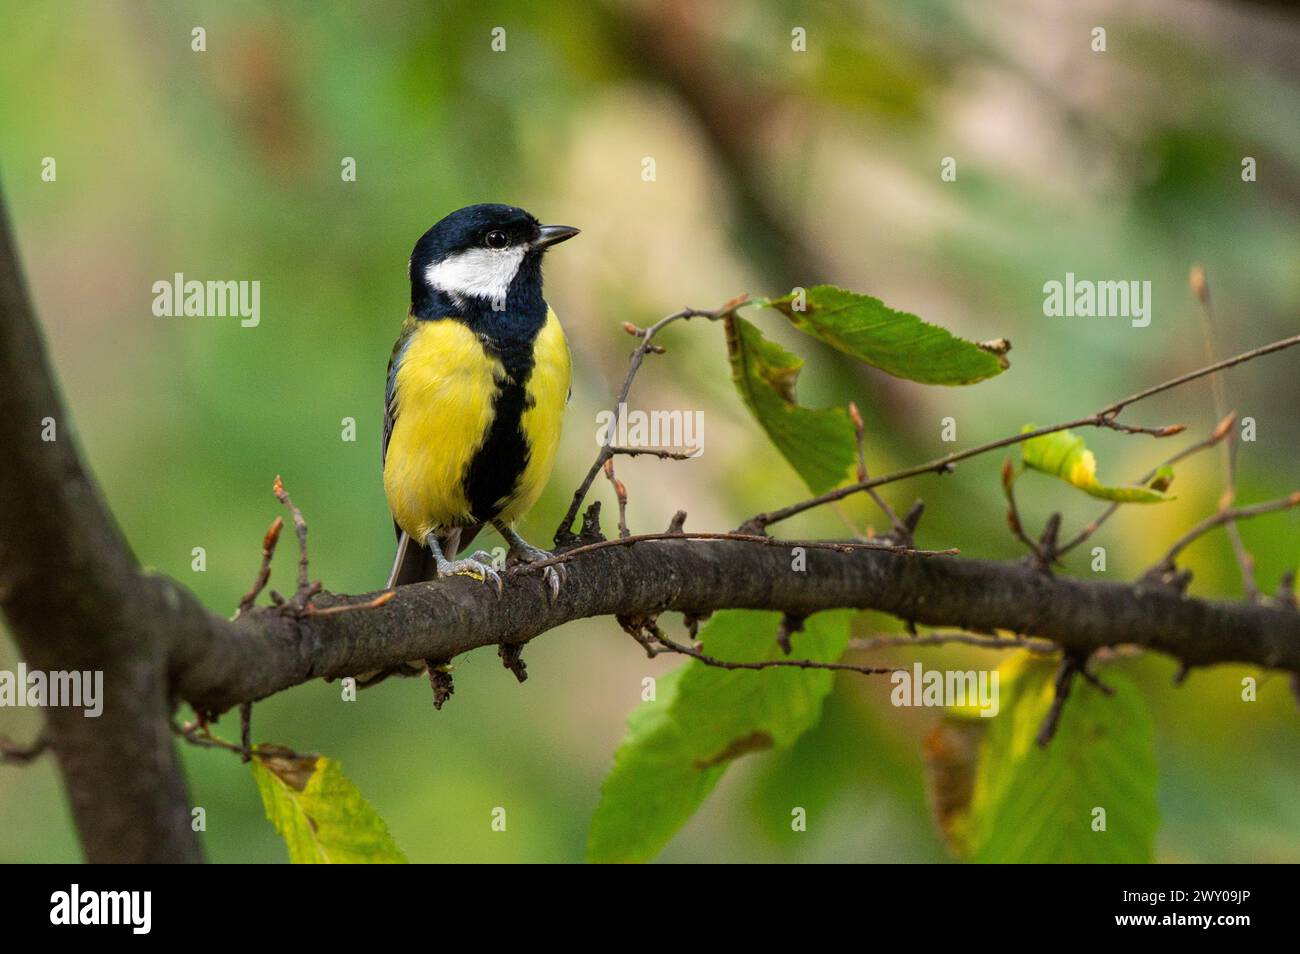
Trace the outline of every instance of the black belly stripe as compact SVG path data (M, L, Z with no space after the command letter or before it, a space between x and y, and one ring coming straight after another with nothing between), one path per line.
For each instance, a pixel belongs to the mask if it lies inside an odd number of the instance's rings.
M522 428L522 415L528 404L526 387L508 378L497 390L493 400L494 417L485 440L468 465L464 480L464 491L475 520L488 521L497 516L516 487L529 459L530 450Z

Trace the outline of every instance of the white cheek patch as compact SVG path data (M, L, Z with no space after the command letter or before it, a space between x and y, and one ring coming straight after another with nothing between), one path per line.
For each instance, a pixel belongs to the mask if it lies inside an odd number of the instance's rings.
M526 253L526 248L521 245L502 249L474 248L456 254L426 268L425 278L431 288L445 293L458 303L467 298L482 299L490 301L503 301Z

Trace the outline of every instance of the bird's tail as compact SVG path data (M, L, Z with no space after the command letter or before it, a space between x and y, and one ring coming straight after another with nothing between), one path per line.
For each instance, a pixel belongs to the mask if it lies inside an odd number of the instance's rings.
M436 561L431 549L416 542L404 531L399 531L398 545L387 588L436 579ZM376 684L393 675L408 676L417 676L425 672L427 668L426 660L415 660L382 670L376 670L356 676L358 688L365 688ZM457 554L467 548L481 529L482 523L474 526L462 528L453 528L437 538L447 560L454 560Z

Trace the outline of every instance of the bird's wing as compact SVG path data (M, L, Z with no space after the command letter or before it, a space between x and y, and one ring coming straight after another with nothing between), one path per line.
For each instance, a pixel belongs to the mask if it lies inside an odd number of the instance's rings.
M398 338L394 345L387 370L385 398L385 407L381 454L381 469L386 463L387 452L391 436L398 412L398 403L396 391L396 378L401 356L416 329L416 320L408 314Z
M394 345L387 370L381 453L381 474L386 463L387 453L398 412L398 400L396 392L396 377L402 354L409 342L416 328L416 321L409 313ZM394 520L394 531L400 542L402 534L401 529Z

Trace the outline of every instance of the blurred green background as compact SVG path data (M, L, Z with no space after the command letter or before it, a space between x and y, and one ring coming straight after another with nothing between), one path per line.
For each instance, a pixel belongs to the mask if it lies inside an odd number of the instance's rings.
M279 473L310 522L314 576L341 593L381 586L394 545L378 472L384 366L409 298L404 265L416 238L446 212L476 201L508 201L584 232L548 258L547 294L566 324L576 361L573 397L556 478L523 532L545 542L595 451L596 419L624 374L629 343L620 323L826 280L873 294L973 339L1011 338L1013 370L976 388L929 389L858 368L761 313L764 331L810 359L799 392L806 404L859 402L874 473L1090 410L1204 361L1201 319L1185 279L1192 263L1205 264L1214 296L1220 357L1295 332L1300 292L1300 21L1282 5L1222 2L953 3L419 3L0 3L0 170L33 293L81 444L141 562L174 575L216 610L231 612L256 573L261 535L279 511L270 486ZM338 757L414 861L579 861L601 781L645 677L662 671L609 619L572 624L529 645L522 687L486 649L457 661L455 699L435 714L425 681L392 681L345 704L336 685L308 684L256 706L254 738ZM886 681L840 680L821 726L787 753L745 758L661 857L675 861L940 861L947 857L926 805L921 741L937 714L889 707ZM1162 820L1157 857L1167 861L1300 861L1300 720L1284 676L1263 674L1259 702L1240 701L1241 668L1198 672L1176 690L1168 660L1147 657L1134 664L1156 717ZM796 475L765 442L730 387L719 327L675 326L635 387L634 407L705 411L705 454L694 461L620 460L634 530L661 530L680 507L695 530L731 528L751 513L804 495ZM1300 376L1286 354L1229 373L1229 404L1257 421L1258 439L1240 449L1240 500L1257 501L1300 487ZM928 502L919 543L985 557L1019 557L1003 519L996 454L941 477L888 487L900 510L919 494ZM206 851L214 861L284 861L247 770L225 752L186 749L192 799L207 810ZM51 759L0 771L0 861L74 861L80 854ZM1112 579L1132 578L1217 502L1220 461L1205 454L1179 469L1175 504L1123 511L1099 533ZM1065 276L1152 281L1154 321L1044 318L1042 284ZM151 285L173 276L261 281L261 326L242 329L235 318L154 318ZM1243 526L1266 590L1300 559L1294 511ZM1109 433L1087 435L1107 482L1131 481L1176 447ZM1207 381L1141 405L1132 420L1185 423L1198 439L1216 420ZM1221 532L1188 551L1196 595L1239 598L1240 580ZM1031 474L1018 485L1032 527L1060 507L1070 531L1100 508L1061 484ZM782 533L834 535L881 520L861 500L783 526ZM989 653L922 650L877 659L995 665ZM27 739L38 727L29 710L0 710L0 733ZM292 588L294 548L282 546L271 585ZM809 831L789 831L790 805L808 807ZM940 419L957 419L957 444L940 442ZM494 806L508 807L508 831L489 830ZM863 618L862 634L898 628L888 619ZM1241 181L1242 157L1256 157L1259 181ZM0 668L18 663L11 641L0 638ZM1086 548L1071 555L1069 572L1089 574ZM957 158L957 181L940 181L942 157ZM1094 26L1107 28L1107 52L1090 49ZM40 180L45 156L57 160L57 182ZM191 51L192 28L205 28L207 52ZM793 28L807 30L807 52L791 50ZM343 157L356 158L356 182L341 180ZM191 570L193 547L206 548L206 572ZM357 441L340 438L345 417L357 419ZM492 28L505 28L506 51L491 50ZM643 157L655 158L656 180L642 180Z

